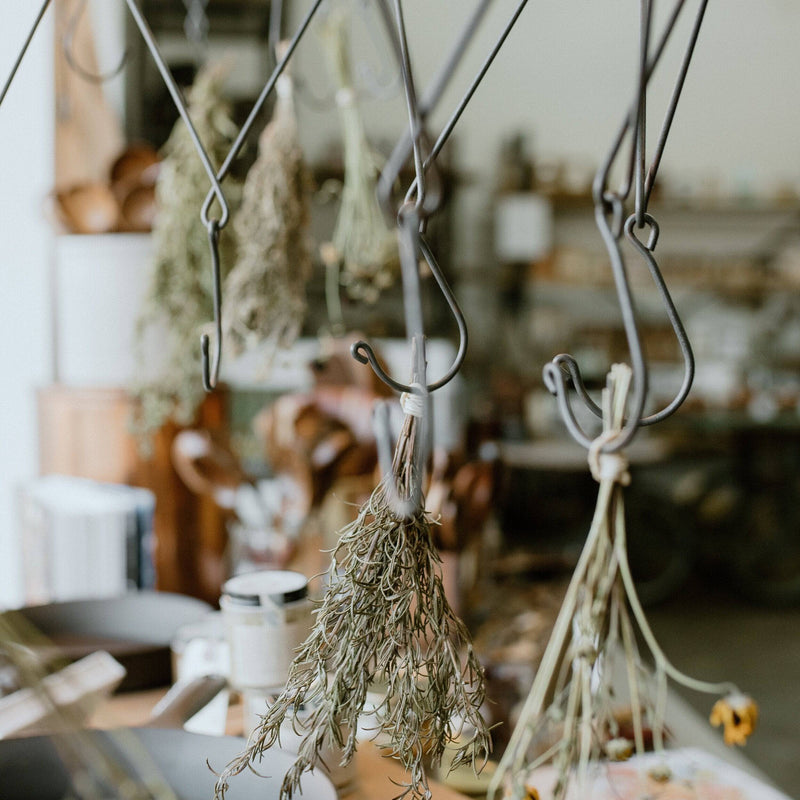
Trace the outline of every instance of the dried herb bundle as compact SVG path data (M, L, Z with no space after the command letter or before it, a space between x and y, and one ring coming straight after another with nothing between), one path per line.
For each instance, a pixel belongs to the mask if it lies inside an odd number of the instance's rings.
M461 728L476 732L458 751L454 766L487 758L491 741L480 711L484 698L483 672L472 650L468 631L448 605L440 576L439 559L431 541L431 521L421 509L406 520L392 510L384 482L361 509L356 521L343 530L328 573L329 583L313 629L294 660L285 689L263 717L246 750L224 770L217 783L217 798L223 798L230 778L257 761L264 751L278 742L282 723L289 717L304 736L296 762L284 778L280 800L289 800L300 787L301 776L317 762L320 753L332 744L342 748L342 765L348 763L356 751L358 718L371 685L379 679L388 686L386 698L375 713L379 723L373 735L389 742L390 751L410 773L410 782L397 797L430 798L423 758L439 762L446 746L457 738ZM395 457L401 491L410 485L413 446L419 420L407 415ZM294 710L302 705L312 710L307 720L298 721Z
M681 673L669 661L654 638L638 598L627 559L623 488L631 481L622 454L602 454L601 445L613 441L623 426L631 369L625 365L613 365L603 398L605 430L590 450L590 465L600 487L594 520L528 698L490 788L489 798L503 788L513 800L526 800L533 792L563 800L573 783L578 789L568 797L587 797L591 764L599 759L622 760L645 749L645 728L651 728L655 750L663 750L668 677L693 691L728 695L715 706L715 713L726 726L726 741L746 738L743 724L737 732L728 731L728 719L746 722L750 733L757 715L753 701L739 694L734 684L700 682ZM629 698L633 740L623 735L615 706L614 661L622 657ZM555 767L554 786L534 786L535 770L546 765ZM654 673L642 662L636 641L635 623L654 662ZM738 713L724 714L735 705ZM670 776L659 772L663 781Z
M329 15L324 32L324 39L338 90L336 96L342 130L344 153L344 180L338 216L330 247L323 249L323 258L340 268L340 283L352 298L372 303L376 301L381 291L393 284L399 273L399 258L395 233L386 223L378 203L376 191L379 172L378 159L367 138L356 94L348 50L348 37L345 27L347 17L341 9Z
M300 146L289 75L279 78L278 97L273 116L260 138L258 158L249 171L244 185L242 207L235 221L235 228L239 242L239 257L224 286L223 293L225 300L223 318L226 343L235 353L265 341L270 344L272 353L279 347L290 347L299 333L306 313L305 286L312 269L310 239L310 199L312 180Z
M171 417L178 423L190 423L204 395L199 375L201 331L213 318L212 289L208 234L200 218L200 210L209 188L209 180L185 125L179 119L164 147L156 191L158 211L153 230L155 256L149 288L137 324L137 357L146 378L131 389L140 404L135 427L143 437L153 432ZM228 68L214 63L200 71L188 95L189 112L213 164L221 165L237 132L221 93ZM236 249L235 236L227 229L219 238L222 274L231 267ZM163 359L157 377L151 374L151 365L143 362L150 337L157 338ZM233 211L236 207L240 190L232 177L225 183L225 195ZM210 215L219 217L219 206L215 201Z

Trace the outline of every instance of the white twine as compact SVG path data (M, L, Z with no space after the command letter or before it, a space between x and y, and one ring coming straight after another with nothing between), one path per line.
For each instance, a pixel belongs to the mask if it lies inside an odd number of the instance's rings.
M404 413L408 415L420 418L424 415L425 407L425 402L426 396L422 387L418 384L411 384L414 389L418 388L420 392L409 393L403 392L400 398L401 407Z
M604 432L593 441L589 449L588 460L592 476L599 482L609 481L617 483L623 486L629 486L631 479L628 470L629 463L626 457L620 453L603 453L602 448L617 438L619 431L610 430Z
M350 87L343 87L336 91L335 97L336 103L339 108L350 108L356 105L356 92Z

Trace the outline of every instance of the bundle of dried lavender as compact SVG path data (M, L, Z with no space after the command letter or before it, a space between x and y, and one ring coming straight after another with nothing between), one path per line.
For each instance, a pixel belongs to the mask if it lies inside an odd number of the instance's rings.
M272 119L260 137L258 158L249 171L244 185L242 207L235 221L235 229L239 242L238 260L224 284L223 325L226 345L235 353L267 341L270 356L280 347L289 347L300 332L306 311L306 283L312 271L310 236L310 195L313 181L305 162L299 141L290 77L285 74L278 80L278 98Z
M289 800L299 788L302 775L316 764L320 753L333 744L343 749L342 765L348 764L356 749L358 721L371 685L380 680L387 685L386 699L374 713L378 723L373 735L389 742L391 753L410 773L409 783L398 796L422 800L431 797L423 759L438 763L446 747L458 737L462 729L476 731L459 749L453 766L469 762L476 766L489 755L490 737L479 709L484 701L484 673L473 652L468 631L449 606L442 585L439 558L430 538L432 521L421 508L406 519L393 510L384 481L360 510L357 520L344 530L333 554L325 596L316 612L315 626L292 664L286 687L262 719L244 752L222 772L217 783L217 798L223 798L230 778L247 768L279 740L281 726L286 718L294 718L296 728L304 734L298 757L282 783L281 800ZM400 492L407 492L413 479L413 453L420 420L408 415L393 459ZM298 720L294 711L302 706L312 710L307 719Z
M601 758L620 761L645 750L645 727L651 728L655 750L663 749L667 678L695 691L725 696L714 708L715 718L726 725L726 740L742 742L752 729L757 712L753 701L739 693L732 683L707 683L686 676L671 664L653 636L636 592L627 558L623 487L630 483L626 460L621 453L603 454L602 446L613 441L623 427L631 370L627 365L613 365L603 397L605 430L590 450L590 464L600 489L592 525L534 682L507 749L492 780L489 797L495 797L501 788L514 800L525 800L533 794L564 800L572 783L577 785L576 797L585 796L590 763ZM629 695L633 740L626 738L615 715L614 659L622 656ZM555 785L535 787L535 770L547 765L555 767ZM636 641L634 622L654 662L654 673L642 663ZM736 703L739 713L724 713ZM737 718L739 726L735 732L728 730ZM670 777L659 772L661 781Z

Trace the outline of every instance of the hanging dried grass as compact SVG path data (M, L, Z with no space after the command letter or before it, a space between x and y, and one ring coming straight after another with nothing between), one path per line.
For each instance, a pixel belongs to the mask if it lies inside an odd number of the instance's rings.
M473 652L468 631L449 606L442 585L439 557L431 541L432 521L421 508L406 519L393 510L384 481L360 511L357 520L342 531L328 574L328 588L316 614L315 626L292 664L286 687L262 719L243 753L220 774L215 797L224 798L230 778L257 762L267 749L279 742L281 726L289 718L304 736L296 761L283 780L280 800L289 800L300 787L301 778L332 744L341 748L343 766L351 760L357 747L358 721L371 686L382 681L387 687L386 698L374 712L378 722L374 732L410 773L410 779L398 798L430 799L424 759L438 764L446 748L465 730L475 731L468 741L459 747L453 766L471 762L477 768L489 755L490 737L479 709L484 701L484 673ZM407 415L394 461L400 491L407 492L413 479L412 455L420 421ZM301 722L294 713L302 706L312 711Z
M201 332L213 317L212 282L207 231L200 218L200 210L209 189L209 180L186 126L179 119L163 149L156 191L158 211L153 230L155 258L149 286L137 323L137 360L145 378L131 388L139 407L133 427L144 441L170 418L183 425L191 422L204 396L199 374ZM227 65L214 62L200 71L188 95L188 110L211 161L217 167L222 163L237 133L222 95L223 85L228 73ZM236 238L229 229L220 236L220 264L224 276L235 258ZM153 365L144 362L150 338L157 338L163 361L156 377L149 373ZM232 177L225 183L225 195L233 212L239 201L240 187ZM210 215L219 217L219 207L215 199Z
M613 441L623 427L631 370L627 365L613 365L603 399L605 432L596 440L589 454L592 473L601 486L591 528L530 692L502 760L492 780L489 797L496 797L499 790L514 800L525 800L533 794L555 800L586 797L591 764L603 759L622 760L645 750L645 731L649 728L656 751L664 747L667 681L668 677L691 690L736 698L739 707L748 709L748 723L757 717L751 700L741 695L732 683L708 683L685 676L670 663L653 635L637 595L627 558L623 487L630 483L626 460L621 453L603 454L600 447ZM632 734L624 733L618 714L618 688L612 683L616 671L627 680ZM640 658L634 626L638 628L655 666L653 672ZM535 786L537 769L550 765L546 786ZM623 670L615 671L615 660L621 658ZM721 708L720 723L726 722ZM736 734L743 737L744 726Z
M399 258L395 232L387 224L378 203L376 191L379 172L379 160L367 137L356 93L348 49L347 15L340 9L329 15L323 35L338 89L336 96L342 130L344 154L344 180L339 211L331 243L321 253L329 268L338 266L340 283L351 298L373 303L378 299L380 292L393 284L399 273Z
M264 342L268 343L268 359L277 349L291 346L301 330L307 308L306 285L312 270L310 235L310 199L313 182L300 146L292 93L291 77L284 75L278 81L278 97L272 119L260 137L258 158L249 171L244 185L242 207L233 225L240 243L238 260L224 284L223 328L226 344L235 354Z

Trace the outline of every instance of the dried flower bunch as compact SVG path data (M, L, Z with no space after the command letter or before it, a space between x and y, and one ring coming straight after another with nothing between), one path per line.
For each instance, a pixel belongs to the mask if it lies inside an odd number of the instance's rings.
M387 684L386 698L374 713L378 723L374 732L410 773L410 781L397 798L430 799L424 759L438 764L447 745L468 729L475 732L459 749L453 766L470 762L477 768L489 755L490 737L479 709L484 701L484 673L472 650L469 633L447 603L442 583L439 558L430 538L432 521L421 507L407 519L391 508L385 480L361 509L355 522L343 530L329 567L327 591L316 613L314 628L294 659L285 689L267 711L242 754L221 773L217 785L217 798L223 798L230 778L256 762L268 748L277 743L283 721L293 717L296 730L304 735L298 757L282 783L281 800L289 800L300 787L301 776L318 762L320 753L332 745L342 748L342 766L348 763L356 751L359 719L370 687L379 680ZM412 457L419 421L408 415L398 444L394 465L400 491L408 492L413 476ZM294 715L303 705L310 714L301 721Z
M348 50L347 15L340 9L329 14L324 31L330 63L337 82L337 103L342 129L344 153L344 180L339 211L332 241L321 251L326 265L340 269L339 280L351 298L372 303L376 301L381 291L394 283L399 273L399 258L395 232L387 225L378 203L376 190L379 171L378 157L368 141L358 102Z
M158 212L153 231L155 256L150 283L137 324L137 354L140 365L145 368L144 354L148 337L158 337L160 353L164 355L158 375L154 377L145 369L146 378L131 389L139 404L135 428L145 438L170 418L182 424L190 423L205 394L198 378L201 332L213 318L212 287L208 237L199 212L209 189L209 180L185 125L179 119L162 151L163 158L156 189ZM209 65L200 71L188 95L189 113L213 164L219 167L238 132L221 94L228 68L218 63ZM236 250L235 238L229 229L220 236L220 262L223 275L233 262ZM225 183L225 195L232 210L236 208L240 189L232 177ZM215 202L209 215L219 217L219 205Z
M285 72L278 82L278 97L272 118L260 137L258 158L249 171L244 184L242 206L234 224L239 243L238 259L224 284L223 327L226 345L236 353L267 341L272 356L279 347L289 347L299 334L306 312L306 284L312 272L310 233L310 199L313 182L300 146L290 78Z
M584 796L591 764L599 759L622 760L645 750L646 731L652 735L652 744L657 751L664 747L667 678L693 690L725 696L715 707L712 724L725 724L725 742L743 743L755 725L757 710L754 702L729 683L714 684L696 680L678 671L668 660L655 639L638 598L627 558L623 487L630 483L626 459L619 453L602 453L601 446L614 440L622 428L632 373L628 365L613 365L603 399L605 430L590 450L591 471L600 485L596 510L589 534L534 682L510 742L492 782L490 798L502 788L513 800L525 800L533 792L563 800L573 782L577 784L576 798ZM615 703L620 686L613 686L615 672L627 681L632 734L623 729ZM556 778L553 786L535 786L536 769L550 765ZM643 663L636 643L635 624L654 663L654 673ZM615 662L621 659L622 670L615 669Z

